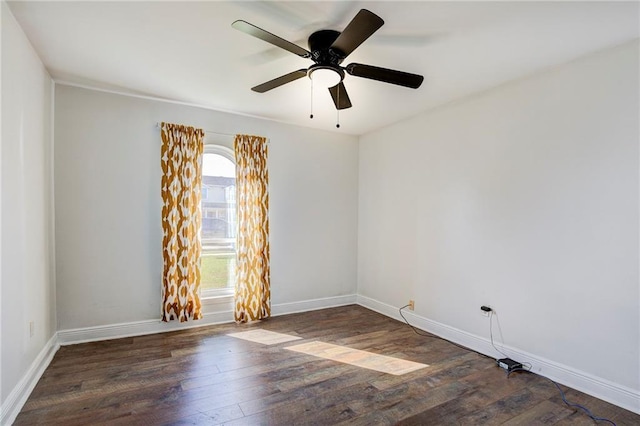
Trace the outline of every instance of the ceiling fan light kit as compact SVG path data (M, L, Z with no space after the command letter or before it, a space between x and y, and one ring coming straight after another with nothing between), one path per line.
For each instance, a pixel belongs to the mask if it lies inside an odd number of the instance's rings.
M314 86L318 87L327 88L333 87L340 83L344 78L344 72L340 68L320 65L314 65L309 68L307 72L308 77L313 81Z
M309 51L243 20L239 20L232 23L232 27L238 30L288 51L301 57L310 59L315 63L307 69L297 70L261 84L252 88L254 92L263 93L303 77L308 76L317 87L328 88L337 110L346 109L352 106L344 84L345 73L355 77L359 77L416 89L422 84L424 78L420 75L363 64L352 63L344 67L340 66L344 59L382 26L384 22L380 17L365 9L361 9L342 32L324 29L312 33L308 39Z

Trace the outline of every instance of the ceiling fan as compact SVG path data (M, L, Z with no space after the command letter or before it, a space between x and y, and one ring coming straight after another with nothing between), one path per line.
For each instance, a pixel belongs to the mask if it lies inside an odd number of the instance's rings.
M304 58L310 58L314 63L309 68L297 70L261 84L250 89L256 92L263 93L306 76L310 78L314 84L318 83L328 88L337 110L349 109L352 105L343 82L346 73L350 75L379 81L416 89L422 84L424 77L420 75L358 63L352 63L344 67L340 66L344 59L373 34L385 23L379 16L365 9L361 9L342 32L325 29L314 32L308 38L309 51L295 44L277 36L243 20L233 22L232 27Z

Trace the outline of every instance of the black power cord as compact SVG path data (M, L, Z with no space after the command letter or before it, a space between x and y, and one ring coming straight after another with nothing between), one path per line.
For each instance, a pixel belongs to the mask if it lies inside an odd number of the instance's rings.
M507 379L511 373L518 371L527 372L546 379L553 383L559 391L562 399L565 404L570 407L575 408L581 409L588 417L597 422L606 422L614 426L618 426L614 422L606 418L598 417L593 414L589 409L582 405L576 403L572 403L567 400L565 393L557 382L545 376L540 375L529 370L524 368L516 368L506 373Z
M532 372L530 363L522 363L527 368L515 368L506 372L507 379L511 373L518 371L530 373L548 380L555 385L559 392L564 403L569 407L581 409L588 417L597 422L606 422L614 426L618 425L609 419L595 416L589 409L579 404L572 403L567 400L565 393L557 382L545 376ZM442 340L460 348L473 352L491 359L495 358L485 355L467 347L460 345L438 336L428 333L423 332L415 327L407 320L402 311L411 305L406 305L398 309L399 313L407 325L417 334L421 336ZM506 357L509 358L509 356L497 348L494 343L492 328L492 318L494 314L493 309L489 308L487 310L483 309L484 311L489 313L490 325L490 333L491 345L497 352Z
M436 335L431 334L418 329L411 324L409 322L403 314L402 310L410 306L409 304L399 308L399 313L402 318L407 325L417 334L421 336L441 340L449 343L457 347L468 351L473 352L490 359L494 359L486 355L478 352L472 349L456 343Z
M581 409L588 417L597 422L599 421L608 422L614 426L618 426L613 421L593 415L589 409L579 404L571 403L566 399L566 395L557 382L545 376L530 371L532 367L530 363L522 363L526 368L516 368L508 370L506 374L508 379L510 374L516 371L519 371L531 373L548 380L556 386L560 393L563 401L569 407ZM489 313L490 325L489 329L490 333L491 344L497 352L509 358L509 356L497 348L494 343L492 329L492 320L494 313L493 309L482 307L481 309Z

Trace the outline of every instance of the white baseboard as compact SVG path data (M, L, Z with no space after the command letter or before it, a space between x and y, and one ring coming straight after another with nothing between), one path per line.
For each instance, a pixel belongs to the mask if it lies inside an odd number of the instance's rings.
M231 322L233 316L232 312L220 312L218 313L205 315L200 320L181 323L177 321L168 322L164 322L160 320L147 320L82 328L63 330L58 331L59 344L62 346L83 343L152 334L168 332L217 324L227 323Z
M50 363L59 348L56 334L54 334L45 345L33 362L25 374L13 389L4 402L1 407L0 422L1 425L9 425L13 423L42 375Z
M640 415L640 391L629 388L592 375L587 373L512 347L500 345L500 349L514 359L522 363L530 363L533 372L580 391L611 403ZM492 357L496 356L496 352L488 339L455 328L420 316L411 311L404 310L403 314L411 324L415 327L471 349L482 354ZM403 321L398 312L398 308L361 295L357 295L357 304L397 320Z
M229 297L203 300L203 318L197 321L181 323L175 321L166 323L159 320L146 320L133 322L64 330L58 331L58 341L60 345L67 345L136 336L174 331L178 330L233 322L233 312ZM348 295L272 305L272 316L308 311L352 304L356 304L356 295ZM214 306L220 310L215 311L210 308Z
M295 313L304 312L341 306L356 304L357 295L353 294L352 295L338 296L319 299L313 299L304 301L287 303L275 304L273 305L271 310L272 316L277 316Z

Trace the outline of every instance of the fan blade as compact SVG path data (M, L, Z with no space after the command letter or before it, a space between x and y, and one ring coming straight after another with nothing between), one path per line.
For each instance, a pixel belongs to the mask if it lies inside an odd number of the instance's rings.
M262 29L242 20L238 20L232 23L232 27L238 30L255 37L279 47L304 58L311 58L311 53L305 49L295 44Z
M382 68L364 64L352 63L345 68L348 74L358 77L366 78L416 89L420 87L424 79L423 76L390 69Z
M328 89L333 99L335 105L338 110L346 109L352 107L350 100L343 82L341 82L335 86Z
M346 57L383 25L384 21L380 17L365 9L361 9L347 26L329 48L339 53L342 58Z
M290 82L294 81L307 75L307 69L301 69L284 75L264 83L254 87L250 90L252 90L259 93L263 93L273 89Z

